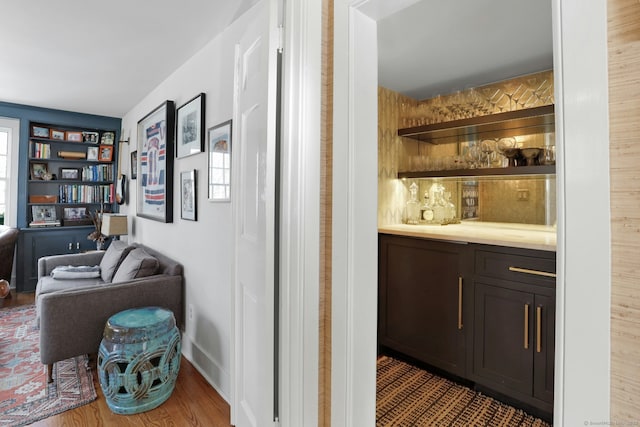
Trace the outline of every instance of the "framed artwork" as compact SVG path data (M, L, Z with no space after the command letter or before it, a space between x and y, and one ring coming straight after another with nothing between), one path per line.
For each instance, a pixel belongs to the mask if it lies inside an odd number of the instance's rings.
M96 161L98 160L99 150L99 148L97 147L88 147L87 150L87 160L91 160Z
M114 146L112 145L99 145L98 161L104 162L108 162L112 161L113 157L113 152Z
M109 132L103 132L102 135L100 143L104 145L113 145L115 140L115 132L111 131L107 131Z
M98 143L98 139L99 135L98 132L87 131L83 131L82 133L83 137L83 142L88 143Z
M51 205L32 205L32 220L35 222L47 222L56 221L57 217L56 213L55 206Z
M81 178L81 169L77 168L71 168L63 167L59 169L59 179L66 180L80 180Z
M51 129L50 132L50 138L56 140L64 140L65 138L65 132L60 130Z
M66 131L65 134L65 139L69 141L76 142L81 142L83 141L83 137L82 132L76 131Z
M230 201L231 181L231 149L232 121L230 120L208 129L208 199L211 201Z
M181 219L196 221L197 219L197 183L196 179L197 171L195 170L181 172L180 177L181 201Z
M50 136L50 129L45 127L34 125L32 125L31 129L31 133L33 137L45 138L49 138Z
M137 216L167 223L173 221L173 171L175 120L175 105L173 101L167 100L141 119L137 126L137 151L139 155L140 179L137 179Z
M30 165L30 169L31 179L34 180L44 180L46 175L48 174L48 167L46 163L31 163Z
M204 133L203 128L205 120L205 94L201 93L177 109L177 119L176 156L180 158L199 153L204 151Z
M131 156L130 169L130 176L132 180L136 180L137 178L137 151L132 151L130 155Z
M87 217L86 209L88 208L84 207L72 207L70 208L64 208L63 211L63 219L68 220L78 220L83 219Z

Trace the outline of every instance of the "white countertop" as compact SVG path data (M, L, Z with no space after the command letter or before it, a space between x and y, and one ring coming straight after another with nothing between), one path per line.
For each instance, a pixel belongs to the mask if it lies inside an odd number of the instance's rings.
M410 225L402 224L382 226L378 228L378 233L392 234L413 237L494 245L551 251L556 251L556 228L551 226L519 224L464 221L460 224L438 225Z

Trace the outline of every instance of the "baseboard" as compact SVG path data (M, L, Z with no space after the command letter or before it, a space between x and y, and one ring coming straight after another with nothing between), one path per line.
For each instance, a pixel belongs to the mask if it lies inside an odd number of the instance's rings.
M190 338L186 333L182 333L182 354L196 369L205 379L220 395L227 403L230 403L230 375L215 361L213 357L203 350L195 343Z

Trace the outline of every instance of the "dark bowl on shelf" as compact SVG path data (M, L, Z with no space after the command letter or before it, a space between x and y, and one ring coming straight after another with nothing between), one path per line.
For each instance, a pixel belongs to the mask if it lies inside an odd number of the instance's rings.
M508 166L510 167L514 167L519 165L520 164L521 154L521 149L516 147L512 147L514 148L504 148L502 151L504 155L508 160Z
M529 166L539 165L538 157L539 157L542 150L541 148L535 148L532 147L528 148L521 148L521 150L522 156L526 159L526 163L528 167Z

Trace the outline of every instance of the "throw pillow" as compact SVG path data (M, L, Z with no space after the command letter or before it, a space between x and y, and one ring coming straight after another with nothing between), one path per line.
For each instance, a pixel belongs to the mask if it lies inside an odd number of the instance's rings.
M103 257L100 264L101 276L104 282L110 283L118 267L133 248L120 240L114 240L110 244Z
M95 278L100 277L100 266L73 266L69 265L67 266L57 266L52 270L51 275L54 279L76 279Z
M159 263L157 259L149 254L141 248L135 248L128 254L118 268L112 279L112 283L116 283L123 282L137 278L154 275L157 271L159 266Z

